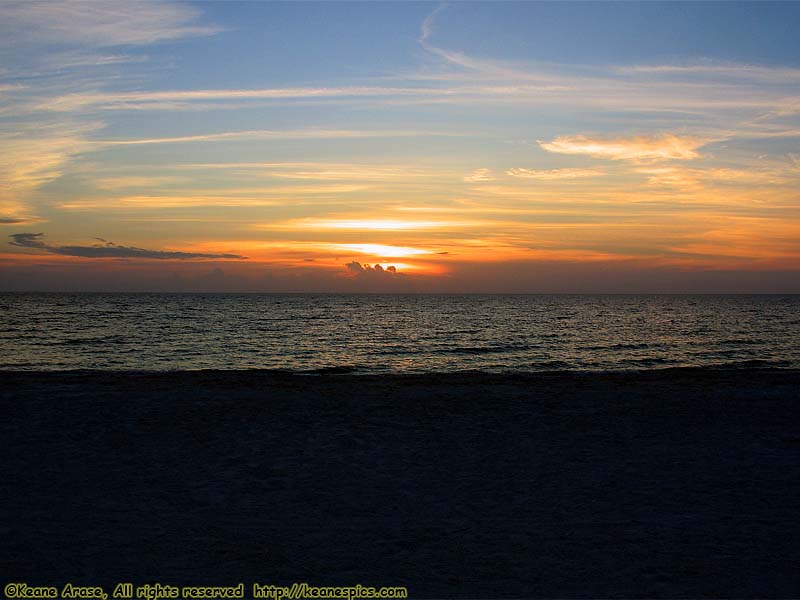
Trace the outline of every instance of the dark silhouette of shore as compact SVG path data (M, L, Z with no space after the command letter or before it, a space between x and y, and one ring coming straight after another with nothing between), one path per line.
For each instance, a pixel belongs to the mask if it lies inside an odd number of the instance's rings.
M676 370L623 374L304 375L255 371L144 373L75 372L69 373L4 372L0 374L3 500L0 568L7 580L39 585L110 585L121 582L187 585L281 584L407 586L414 598L625 597L796 597L800 594L797 467L800 455L800 372L784 370Z

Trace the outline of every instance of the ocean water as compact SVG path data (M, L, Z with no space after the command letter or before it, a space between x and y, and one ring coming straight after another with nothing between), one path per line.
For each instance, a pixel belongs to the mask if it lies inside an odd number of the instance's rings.
M800 368L800 295L669 296L665 295L353 295L0 293L0 369L39 370L103 369L119 370L269 369L313 372L338 371L356 373L486 371L619 371L685 367L718 368Z

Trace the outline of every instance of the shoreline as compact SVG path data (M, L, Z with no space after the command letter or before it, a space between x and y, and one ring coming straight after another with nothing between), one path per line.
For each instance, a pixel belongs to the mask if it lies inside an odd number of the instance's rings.
M354 365L329 366L307 369L256 368L138 369L85 368L63 369L50 369L0 368L0 373L5 377L28 379L33 377L63 378L144 377L194 377L208 380L217 377L247 376L263 380L296 377L327 377L343 379L350 377L359 379L384 378L397 380L452 379L456 380L466 378L476 382L483 378L489 381L532 379L540 378L557 379L603 378L654 379L664 376L695 376L711 378L784 376L790 378L800 375L800 368L785 366L776 366L759 360L696 366L646 367L635 369L588 370L580 369L529 370L521 369L493 370L470 369L433 371L372 371ZM0 379L0 388L5 383Z

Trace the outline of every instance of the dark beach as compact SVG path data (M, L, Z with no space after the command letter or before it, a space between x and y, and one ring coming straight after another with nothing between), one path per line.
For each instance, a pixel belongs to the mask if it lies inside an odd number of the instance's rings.
M131 372L4 372L0 375L3 519L0 566L6 580L39 585L111 585L116 582L224 585L253 581L281 584L407 586L412 598L624 597L796 597L800 595L797 467L800 459L800 370L670 370L623 374L480 374L414 375L294 374L259 371Z

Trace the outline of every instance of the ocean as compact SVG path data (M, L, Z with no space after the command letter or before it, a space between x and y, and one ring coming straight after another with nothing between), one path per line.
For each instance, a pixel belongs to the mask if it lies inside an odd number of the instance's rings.
M402 373L586 371L590 372L631 371L678 367L709 368L800 368L800 295L340 295L59 293L4 293L0 297L0 370L76 370L80 369L160 371L213 369L226 370L262 369L307 372Z

